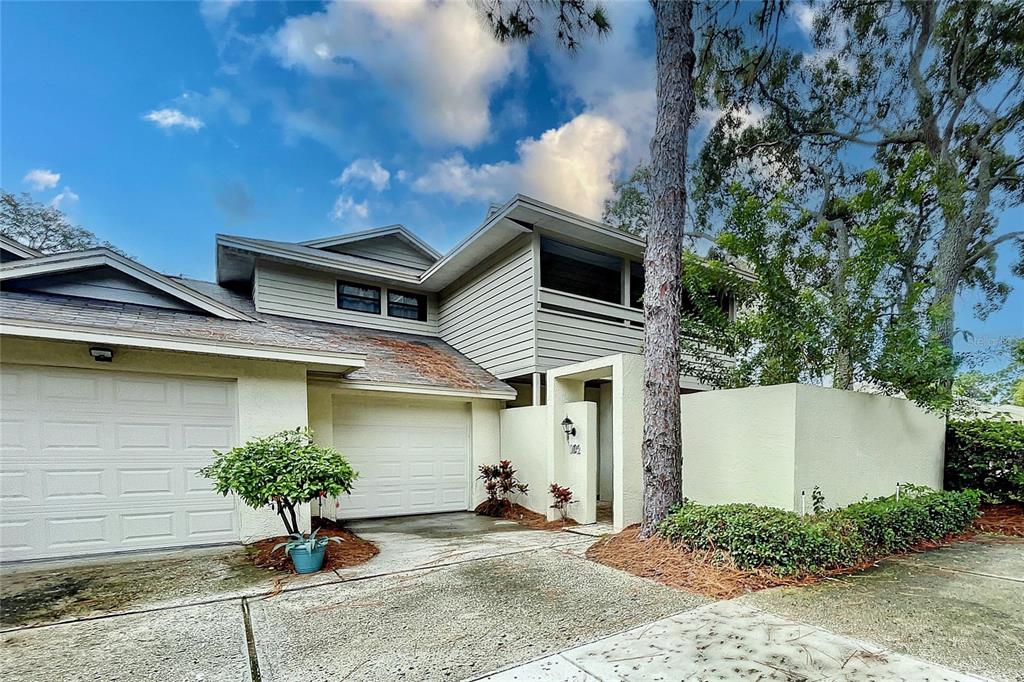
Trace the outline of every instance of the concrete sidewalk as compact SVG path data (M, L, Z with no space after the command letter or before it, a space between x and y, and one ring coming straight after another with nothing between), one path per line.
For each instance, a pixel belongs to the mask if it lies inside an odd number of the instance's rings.
M537 682L594 682L662 680L699 680L703 682L742 680L865 680L955 682L981 679L796 622L731 601L721 601L638 627L622 633L478 679L494 682L532 681Z

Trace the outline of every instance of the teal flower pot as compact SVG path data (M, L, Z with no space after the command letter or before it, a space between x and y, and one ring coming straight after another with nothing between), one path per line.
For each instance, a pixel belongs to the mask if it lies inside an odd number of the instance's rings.
M320 571L324 560L326 545L323 545L310 552L303 548L298 548L291 550L290 555L297 573L302 574L314 573Z

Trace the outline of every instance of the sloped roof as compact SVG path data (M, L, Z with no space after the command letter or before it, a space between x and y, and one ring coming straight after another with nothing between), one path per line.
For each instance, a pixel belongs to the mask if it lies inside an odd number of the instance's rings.
M436 250L401 224L396 224L378 228L300 242L299 245L322 249L392 236L399 238L426 256L433 261L440 259L442 254Z
M251 300L212 283L182 278L170 278L179 284L235 310L254 321L225 319L202 314L138 305L28 292L0 292L0 313L4 324L32 323L44 326L101 332L159 336L323 353L349 354L363 356L362 366L345 373L345 379L358 382L382 383L474 394L489 397L514 395L515 391L438 338L295 319L256 312Z
M37 258L43 256L42 252L32 248L18 241L0 234L0 249L8 252L21 259Z

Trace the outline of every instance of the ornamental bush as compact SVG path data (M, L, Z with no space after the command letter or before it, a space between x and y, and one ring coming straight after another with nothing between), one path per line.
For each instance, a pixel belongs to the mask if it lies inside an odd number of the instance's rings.
M812 573L850 566L906 549L922 541L939 539L965 530L978 515L979 496L975 491L942 492L909 485L898 501L894 496L862 501L846 507L807 516L784 510L750 504L702 505L687 501L667 517L658 528L662 536L693 549L718 551L728 555L736 566L745 569L764 568L781 574Z
M945 471L945 489L952 490L971 488L980 490L987 502L1024 501L1024 424L1006 421L976 419L951 421L947 424Z
M216 491L224 495L234 493L253 509L268 506L274 508L282 520L289 534L299 533L296 506L318 498L339 496L343 493L350 493L352 484L358 475L343 456L332 448L318 445L312 441L312 434L307 428L297 428L250 440L240 446L225 452L214 451L216 461L200 470L200 474L213 480Z

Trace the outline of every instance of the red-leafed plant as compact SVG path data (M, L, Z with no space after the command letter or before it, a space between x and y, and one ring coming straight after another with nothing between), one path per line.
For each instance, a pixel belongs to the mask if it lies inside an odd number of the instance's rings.
M568 520L568 509L569 505L575 503L571 489L566 486L562 486L556 483L551 483L549 490L555 502L550 507L559 511L563 523Z
M528 485L519 481L515 476L516 472L509 460L501 460L497 465L481 465L479 469L480 475L478 479L484 481L484 488L488 499L477 508L477 513L490 516L503 517L511 511L513 502L512 497L517 494L528 494Z

